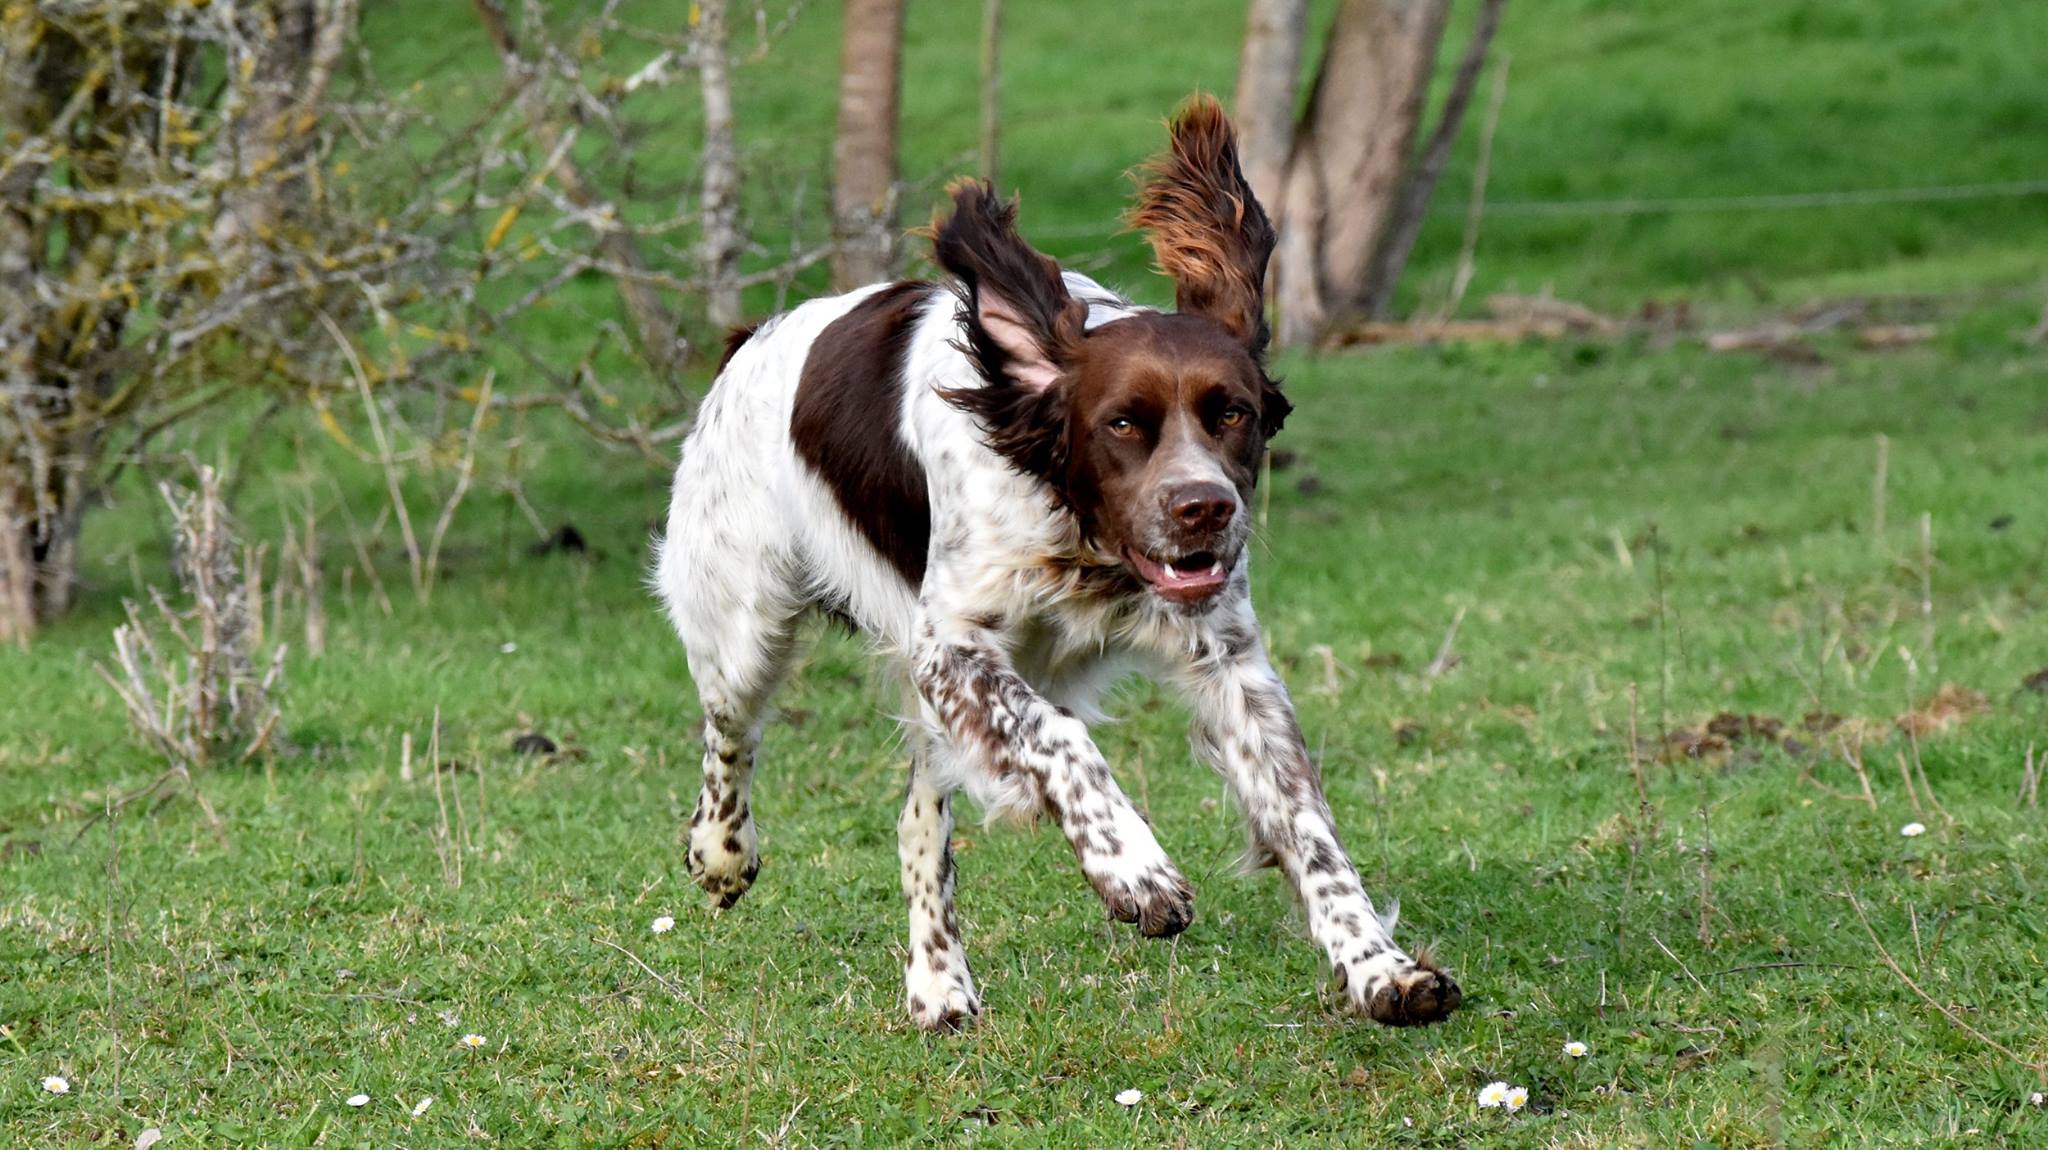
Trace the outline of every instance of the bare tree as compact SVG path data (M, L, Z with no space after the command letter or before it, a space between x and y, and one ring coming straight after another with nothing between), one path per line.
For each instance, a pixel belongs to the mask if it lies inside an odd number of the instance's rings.
M833 262L834 280L840 287L851 287L888 278L894 258L898 160L898 129L904 0L844 0L843 11L841 78L833 199L837 251Z
M1315 344L1359 320L1384 318L1459 130L1505 0L1484 0L1464 56L1434 129L1421 147L1423 112L1451 6L1449 0L1342 0L1331 24L1306 109L1292 120L1292 77L1299 63L1301 5L1253 0L1239 87L1248 165L1258 165L1273 191L1253 185L1276 208L1280 238L1273 272L1279 314L1276 334L1282 343ZM1270 176L1275 156L1286 156L1281 176ZM1279 125L1291 123L1283 144L1275 136Z
M38 623L67 609L75 589L79 531L86 508L121 462L159 433L265 378L313 370L300 335L311 311L359 315L367 300L359 284L389 279L427 254L410 238L339 211L308 173L321 156L324 92L355 12L348 0L275 0L205 6L137 6L120 0L0 7L0 135L13 143L0 162L0 573L0 636L24 641Z
M247 106L228 110L236 128L226 139L236 182L227 190L214 225L214 243L239 254L246 250L250 239L274 235L305 197L300 183L304 160L318 137L305 130L315 121L356 23L356 0L273 0L230 6L225 68L252 77L247 85L229 87L226 96ZM288 178L265 178L274 170L289 173Z
M1250 0L1242 55L1233 109L1239 132L1241 166L1256 196L1265 204L1277 206L1294 136L1299 79L1307 24L1307 0Z
M742 322L743 312L738 276L742 242L738 220L739 177L730 82L726 0L701 0L696 9L701 14L693 42L704 102L703 184L701 206L708 317L715 326L730 327Z
M568 153L566 128L544 91L540 66L523 58L519 44L499 0L471 0L500 60L522 115L543 152L556 158L550 170L551 178L574 207L603 222L597 241L601 256L619 267L620 273L612 278L635 329L642 352L658 373L671 370L684 349L678 338L678 324L648 273L648 266L631 231L618 221L614 206L604 199Z

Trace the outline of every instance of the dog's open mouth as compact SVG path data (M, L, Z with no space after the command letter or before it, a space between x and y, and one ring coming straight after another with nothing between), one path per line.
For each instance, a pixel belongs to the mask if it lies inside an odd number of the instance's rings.
M1199 603L1218 593L1228 582L1228 564L1214 551L1194 551L1169 561L1157 560L1134 548L1126 548L1126 560L1133 570L1162 597L1177 603Z

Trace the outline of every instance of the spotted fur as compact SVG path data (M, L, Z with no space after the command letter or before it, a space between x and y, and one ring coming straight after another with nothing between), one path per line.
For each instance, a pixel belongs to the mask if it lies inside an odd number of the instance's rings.
M1297 893L1342 994L1355 1010L1390 1025L1436 1021L1456 1007L1460 992L1446 973L1398 948L1343 849L1283 682L1267 660L1250 598L1245 510L1265 443L1287 408L1261 361L1259 282L1271 236L1241 177L1221 111L1198 100L1175 121L1173 152L1154 169L1177 190L1147 197L1139 214L1178 283L1183 315L1150 313L1031 249L1016 231L1016 209L979 184L955 185L953 213L933 231L946 288L887 284L805 304L737 340L682 452L655 575L705 710L703 781L689 836L689 871L718 907L732 907L760 872L751 783L762 718L808 613L843 617L870 638L904 687L911 772L897 826L902 887L908 908L905 1007L921 1029L957 1029L982 1010L954 909L953 802L964 791L989 817L1012 814L1056 824L1110 917L1162 938L1193 923L1194 894L1088 733L1100 693L1122 674L1143 669L1179 686L1193 710L1193 750L1226 779L1247 822L1253 858L1271 861Z

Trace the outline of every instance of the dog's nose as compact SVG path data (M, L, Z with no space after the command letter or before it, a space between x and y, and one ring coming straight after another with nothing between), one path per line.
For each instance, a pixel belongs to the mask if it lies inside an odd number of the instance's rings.
M1215 483L1196 483L1175 489L1168 501L1169 514L1178 526L1191 532L1217 533L1228 526L1236 510L1235 494L1229 488Z

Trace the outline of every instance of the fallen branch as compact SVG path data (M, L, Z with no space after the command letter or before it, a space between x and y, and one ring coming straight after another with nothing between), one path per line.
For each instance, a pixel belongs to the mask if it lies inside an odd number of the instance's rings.
M1916 995L1938 1011L1954 1025L1980 1042L2005 1055L2019 1065L2034 1072L2043 1081L2048 1083L2048 1062L2033 1062L1986 1035L1961 1018L1953 1009L1941 1003L1922 988L1905 972L1889 953L1877 936L1860 903L1849 891L1836 891L1834 895L1848 901L1883 963Z

